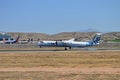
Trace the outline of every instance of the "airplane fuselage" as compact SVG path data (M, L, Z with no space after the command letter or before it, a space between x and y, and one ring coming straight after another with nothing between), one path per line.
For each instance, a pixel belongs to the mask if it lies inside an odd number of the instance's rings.
M85 47L90 46L92 45L88 42L66 42L67 46L78 47Z
M65 47L65 50L67 50L66 46L67 48L68 46L70 50L72 47L86 47L98 45L101 38L101 33L100 35L99 33L95 35L93 39L89 41L83 42L74 41L74 39L73 38L69 40L57 41L42 41L38 42L38 46L43 47L41 46L55 47Z

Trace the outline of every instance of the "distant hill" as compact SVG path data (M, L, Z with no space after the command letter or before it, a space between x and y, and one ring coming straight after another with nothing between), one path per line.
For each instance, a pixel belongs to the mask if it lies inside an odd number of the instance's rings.
M103 34L103 39L106 40L111 40L120 39L120 32L111 32Z
M21 40L26 40L30 38L33 38L35 40L39 39L38 38L47 40L46 39L50 36L48 34L40 33L29 33L17 32L9 32L6 34L10 34L13 38L15 38L19 35Z
M59 40L68 39L75 38L80 41L88 40L92 39L97 32L64 32L56 34L51 35L42 33L30 33L16 32L8 32L8 34L9 34L14 38L15 38L19 35L21 40L26 40L30 38L34 39L35 40L39 39L42 40ZM108 33L104 33L102 36L102 39L105 40L109 40L120 39L120 32L112 32Z

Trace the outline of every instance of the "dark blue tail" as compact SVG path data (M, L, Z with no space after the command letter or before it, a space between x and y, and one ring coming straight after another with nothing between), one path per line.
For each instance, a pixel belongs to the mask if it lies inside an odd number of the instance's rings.
M19 35L13 43L17 43L19 40L20 36Z
M101 39L101 34L99 33L97 33L92 40L93 44L95 45L99 44L99 42Z

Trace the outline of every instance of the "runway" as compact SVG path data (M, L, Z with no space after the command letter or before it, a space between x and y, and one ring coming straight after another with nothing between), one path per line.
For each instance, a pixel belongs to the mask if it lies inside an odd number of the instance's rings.
M42 49L44 50L40 49L28 49L30 50L26 49L19 49L21 50L17 49L10 49L12 50L7 49L3 49L3 51L1 48L0 52L70 52L83 51L111 51L109 50L116 51L120 51L120 48L76 48L74 49L70 49L66 50L62 49L47 49L49 50L45 49L46 50Z

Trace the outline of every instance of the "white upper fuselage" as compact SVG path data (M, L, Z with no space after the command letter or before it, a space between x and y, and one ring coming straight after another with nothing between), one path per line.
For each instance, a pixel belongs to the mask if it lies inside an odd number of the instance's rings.
M56 41L42 41L38 42L38 45L41 46L54 46Z
M66 46L71 47L85 47L92 46L95 45L90 42L91 41L84 42L72 41L64 41L63 43L67 44L66 45Z

